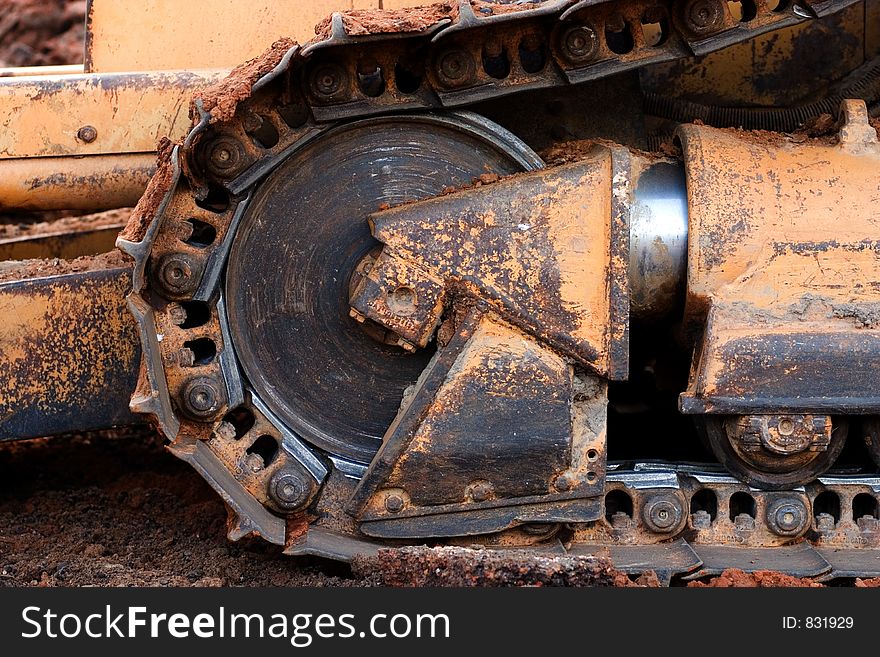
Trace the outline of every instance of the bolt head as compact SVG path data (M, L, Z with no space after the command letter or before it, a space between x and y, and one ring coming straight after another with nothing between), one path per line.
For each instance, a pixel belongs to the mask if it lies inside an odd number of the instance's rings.
M807 528L808 514L805 504L797 498L780 498L770 503L767 508L766 516L767 524L773 533L780 536L796 536Z
M825 533L833 531L836 525L834 517L830 514L826 513L821 513L816 516L816 525L818 532Z
M197 377L185 383L181 395L183 409L187 415L196 420L208 420L218 413L224 402L224 398L221 388L216 381L208 377Z
M385 499L385 509L391 513L397 513L403 510L405 503L403 498L399 494L391 493Z
M207 167L211 173L223 178L230 178L243 168L247 158L244 148L237 140L230 136L222 135L210 141L205 148Z
M619 511L612 514L610 521L613 529L622 530L631 528L633 524L632 518L624 512Z
M198 281L195 273L197 269L195 262L188 254L167 254L160 259L154 269L156 282L163 291L173 296L184 296L195 291Z
M417 308L417 295L413 288L406 286L399 286L386 295L388 309L397 316L406 317L413 315Z
M710 529L712 520L710 513L704 510L698 510L691 515L691 522L694 529Z
M669 495L655 495L648 498L642 509L642 518L648 528L655 532L662 533L667 533L679 526L683 517L683 509L678 499Z
M750 531L754 530L756 526L755 519L746 513L738 514L734 519L734 525L736 530L741 531Z
M308 475L298 470L285 470L277 471L271 478L268 485L269 496L278 506L288 511L299 508L307 503L311 496L313 485Z
M331 63L319 66L313 71L311 79L311 87L314 94L319 97L328 98L332 98L341 92L344 87L346 75L344 70L340 65Z
M90 125L86 125L79 128L77 132L77 138L85 143L91 143L95 141L97 137L97 131L95 127Z
M793 419L789 417L783 417L778 420L777 429L780 434L784 436L788 436L792 434L795 428L795 423Z
M245 459L245 467L249 472L254 473L258 472L264 468L264 463L262 457L256 454L248 454Z
M718 31L724 26L725 12L722 0L692 0L685 8L683 16L687 29L696 36L706 36Z
M476 71L474 62L472 56L466 50L448 50L438 58L437 72L442 82L448 86L465 86L472 82Z
M563 56L571 63L576 65L580 64L584 64L592 60L597 55L599 43L596 33L593 28L587 25L577 25L570 28L563 33L561 40L561 47Z

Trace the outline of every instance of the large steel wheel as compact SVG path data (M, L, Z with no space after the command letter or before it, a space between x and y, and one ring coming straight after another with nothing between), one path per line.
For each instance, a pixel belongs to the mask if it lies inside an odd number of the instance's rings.
M377 338L349 316L349 282L359 263L379 244L372 237L365 217L383 206L435 196L450 186L459 186L486 172L505 175L542 166L541 160L519 139L498 126L476 115L460 113L445 116L425 115L376 117L331 129L289 155L256 189L235 235L226 271L225 295L233 344L248 383L279 419L305 439L335 455L363 463L369 462L397 411L405 388L416 381L431 353L410 354Z

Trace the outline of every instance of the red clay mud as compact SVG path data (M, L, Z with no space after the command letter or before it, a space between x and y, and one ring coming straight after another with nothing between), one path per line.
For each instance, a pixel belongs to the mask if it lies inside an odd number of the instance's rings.
M345 31L350 36L359 36L386 33L415 33L424 31L446 19L456 19L458 15L458 2L444 2L426 6L389 10L355 10L342 12L342 20ZM315 26L316 42L330 37L331 18L327 17Z
M121 238L134 242L142 240L150 223L171 187L173 176L173 165L171 161L174 145L168 138L163 137L157 147L157 170L149 182L144 194L132 212L128 222L120 234Z
M698 588L702 587L719 588L741 587L750 588L775 588L782 587L789 588L793 587L822 588L822 584L809 579L802 579L771 571L757 571L753 573L749 573L736 569L727 569L721 575L706 582L690 582L687 586Z
M84 18L87 0L0 0L0 67L10 67L71 64L82 63L84 56Z
M380 550L377 556L356 558L352 565L353 573L372 585L403 587L438 587L581 586L636 586L625 574L614 568L609 559L600 557L549 555L526 550L479 550L457 547L443 547L431 548L423 546Z
M214 85L196 93L190 109L190 117L197 121L199 113L195 107L195 100L201 100L202 108L211 114L210 123L221 122L232 118L239 103L250 96L254 84L273 69L290 49L297 44L290 38L283 38L274 42L266 52L234 68L227 77Z

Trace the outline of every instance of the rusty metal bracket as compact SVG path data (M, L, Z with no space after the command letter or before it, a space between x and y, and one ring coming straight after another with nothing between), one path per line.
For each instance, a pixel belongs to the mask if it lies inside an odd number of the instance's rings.
M0 369L3 373L0 391L0 440L13 440L138 423L140 419L128 410L129 398L137 377L140 347L135 326L125 306L124 297L130 286L131 268L117 265L111 267L0 283L0 313L5 319L0 325Z
M606 385L594 377L575 378L573 367L558 355L483 310L472 310L460 325L455 336L431 361L384 438L383 445L349 502L348 511L359 516L364 534L397 538L477 534L498 531L526 522L582 522L598 518L598 502L604 483Z

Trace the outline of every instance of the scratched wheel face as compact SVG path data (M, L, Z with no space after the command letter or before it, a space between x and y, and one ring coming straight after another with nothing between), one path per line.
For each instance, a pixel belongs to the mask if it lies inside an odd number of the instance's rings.
M405 389L417 379L431 357L431 349L412 354L391 345L350 317L350 284L359 266L379 245L371 236L366 217L380 208L440 194L444 188L460 186L485 173L508 174L538 166L541 162L523 143L490 122L472 115L444 117L391 117L362 121L327 133L289 157L257 188L236 235L227 266L225 290L232 338L246 378L270 409L295 432L328 451L361 462L370 461L399 407Z

